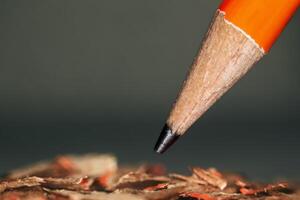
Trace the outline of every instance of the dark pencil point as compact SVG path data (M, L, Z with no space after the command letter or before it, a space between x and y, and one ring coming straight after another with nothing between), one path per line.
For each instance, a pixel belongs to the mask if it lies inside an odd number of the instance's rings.
M154 149L156 152L161 154L165 152L168 148L174 144L179 137L179 135L174 133L172 133L172 131L167 124L163 127L163 128L159 137L157 141Z

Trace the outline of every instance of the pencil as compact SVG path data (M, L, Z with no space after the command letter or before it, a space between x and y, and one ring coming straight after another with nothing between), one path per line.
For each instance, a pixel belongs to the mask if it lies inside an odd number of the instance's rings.
M202 45L190 69L189 73L175 102L155 146L155 151L159 153L163 153L181 136L186 132L195 121L199 118L227 91L257 62L268 52L286 25L298 8L300 4L300 0L224 0L220 5L216 12Z

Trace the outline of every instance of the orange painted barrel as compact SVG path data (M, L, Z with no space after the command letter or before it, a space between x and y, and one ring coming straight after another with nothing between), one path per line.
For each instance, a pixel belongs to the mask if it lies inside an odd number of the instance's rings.
M258 44L261 48L262 47L267 53L271 47L278 37L292 16L296 11L300 4L300 0L224 0L221 4L219 8L220 10L225 12L225 19L229 21L244 31L254 39Z

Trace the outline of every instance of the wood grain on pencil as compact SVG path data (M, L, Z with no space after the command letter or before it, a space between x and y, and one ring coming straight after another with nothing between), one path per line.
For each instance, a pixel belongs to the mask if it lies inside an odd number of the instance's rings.
M182 134L220 97L238 80L269 50L293 14L299 6L300 0L289 0L289 4L284 0L224 0L221 4L218 10L205 39L191 67L190 72L174 105L167 122L173 133Z
M257 44L250 38L227 21L224 18L224 13L220 11L217 11L214 21L207 34L207 37L204 41L203 45L195 59L188 76L166 123L171 127L172 131L180 135L184 133L207 109L250 69L252 65L256 62L263 56L263 52Z
M258 61L267 53L286 25L299 6L300 0L224 0L218 9L200 49L192 65L188 76L182 88L172 109L165 125L155 146L155 152L162 153L168 148L182 135L186 132L189 127L200 117L227 91Z

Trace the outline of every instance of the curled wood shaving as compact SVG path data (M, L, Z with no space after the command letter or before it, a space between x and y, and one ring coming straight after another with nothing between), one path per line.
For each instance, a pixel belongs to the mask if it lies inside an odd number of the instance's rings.
M6 181L1 181L0 184L0 193L5 191L9 189L13 189L23 187L30 187L39 186L43 181L43 179L42 178L34 177L29 177L27 178L14 180Z
M52 164L49 162L39 162L32 165L27 166L23 168L17 169L10 171L6 177L10 179L22 178L28 176L33 176L42 172L44 172L48 171L49 167Z
M221 189L222 191L227 185L227 181L221 177L220 173L218 172L217 174L216 170L205 170L201 168L197 167L199 168L193 168L192 170L195 175L200 179L205 181L209 184L213 186L215 186Z
M7 178L15 179L16 178L20 178L28 176L49 177L58 177L83 176L81 175L93 177L102 175L108 172L115 172L117 169L117 161L115 157L109 154L87 154L83 156L69 155L59 156L53 161L48 161L42 162L29 166L20 169L14 170L10 172Z
M97 177L105 174L108 172L113 172L117 171L118 166L117 165L117 159L113 156L109 154L86 154L88 155L80 156L75 156L73 155L69 156L74 164L75 164L76 169L78 170L80 174L84 174L86 176L93 177Z
M87 178L49 178L31 177L27 177L19 179L7 181L1 181L0 184L0 193L10 189L14 189L24 187L29 187L40 186L48 188L57 189L61 189L61 188L65 189L74 190L88 190L90 183L91 185L91 181L87 180ZM84 186L82 183L85 182Z
M185 193L179 196L181 197L178 199L189 199L191 198L197 200L215 200L217 199L211 196L212 195L198 193L192 192L187 192L189 193Z
M67 155L58 157L52 161L40 163L29 168L12 171L8 177L0 181L0 200L104 200L113 199L136 200L178 200L176 199L194 200L295 200L299 199L300 193L296 186L290 189L286 183L273 184L264 186L256 183L250 183L239 175L233 174L222 174L214 168L210 168L206 170L199 168L193 168L191 177L180 174L173 174L165 175L165 170L163 166L159 165L143 165L140 167L123 167L117 168L117 162L115 157L105 154L89 154L83 156Z
M134 192L136 192L140 195L149 200L166 200L171 199L177 197L186 189L188 189L186 183L181 182L181 183L157 184L156 187L149 187L143 190L134 190Z
M203 185L207 185L207 182L202 180L201 180L195 176L194 175L192 176L186 176L179 174L173 173L168 175L170 176L168 177L172 177L171 178L179 180L184 181L191 183L194 183Z
M44 192L41 188L37 187L32 187L34 188L30 188L30 191L28 188L26 189L23 188L21 191L21 189L8 192L3 193L5 194L0 195L0 199L3 200L49 200L70 200L67 198L65 198L59 195L49 195Z
M129 172L131 173L128 173L119 178L119 179L113 187L115 189L134 188L142 189L146 187L152 186L156 184L170 181L171 180L167 177L163 176L153 176L143 173Z
M65 196L73 200L146 200L142 197L137 195L132 194L120 193L113 193L97 192L95 191L87 193L79 193L74 191L62 190L50 190L51 193L53 193Z
M277 184L272 185L268 185L265 187L256 189L250 188L246 188L244 187L240 189L240 192L245 195L257 195L268 194L272 192L283 192L283 191L288 189L288 184L286 183L279 183Z
M154 186L150 186L143 189L145 191L156 191L160 190L167 189L169 184L167 183L161 183L159 184L158 184Z

